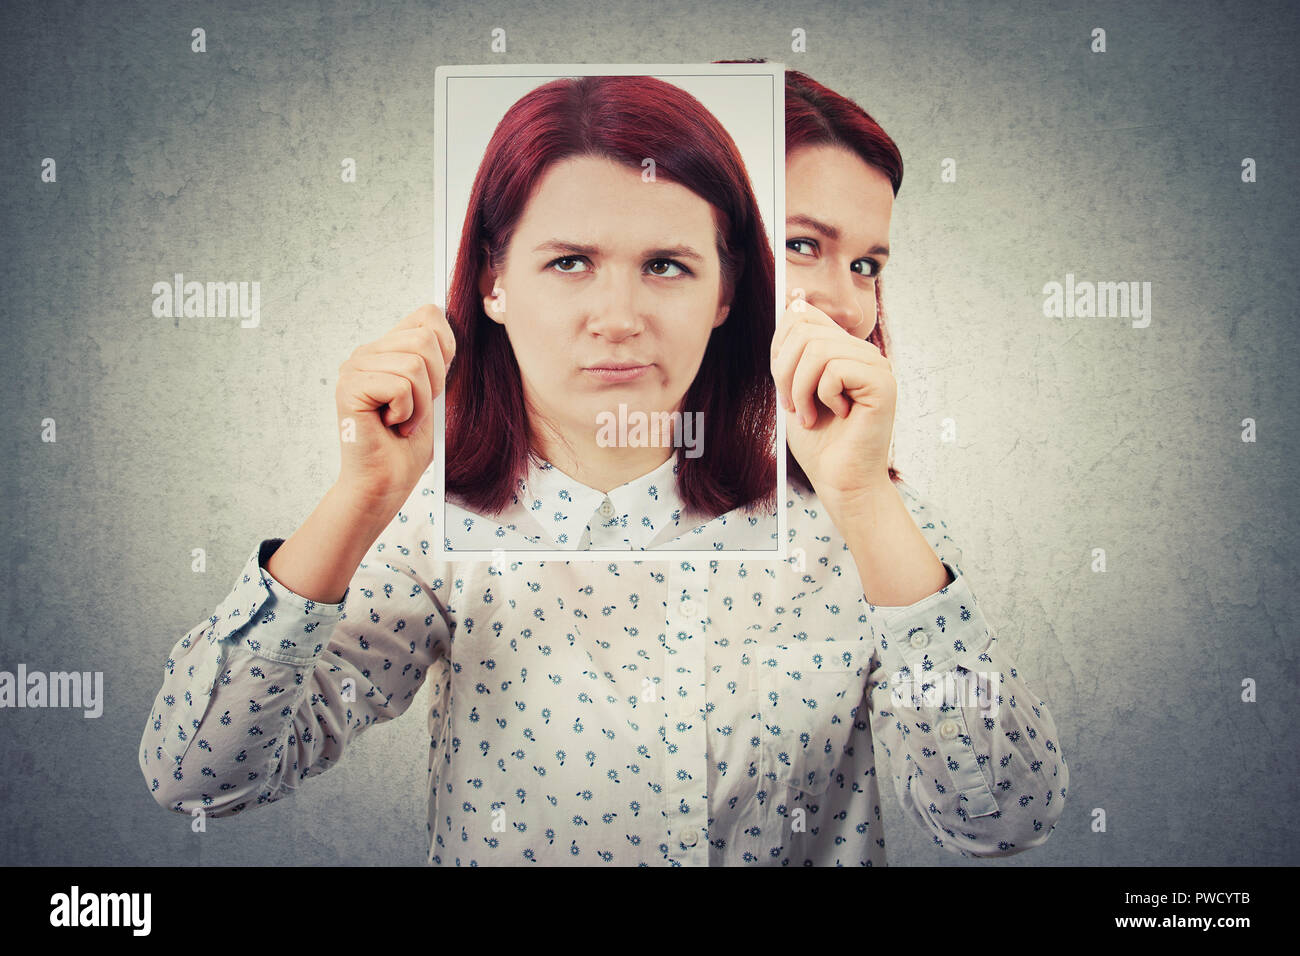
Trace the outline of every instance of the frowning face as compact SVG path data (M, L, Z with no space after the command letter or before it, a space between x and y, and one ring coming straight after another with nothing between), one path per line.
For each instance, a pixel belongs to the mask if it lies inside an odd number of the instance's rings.
M485 268L479 282L486 314L505 328L521 373L525 399L532 422L549 422L561 435L593 435L601 412L617 412L619 404L645 413L683 411L681 403L699 368L711 333L726 317L715 215L709 203L683 186L663 180L645 181L640 171L602 157L582 156L555 162L538 182L515 228L499 274Z

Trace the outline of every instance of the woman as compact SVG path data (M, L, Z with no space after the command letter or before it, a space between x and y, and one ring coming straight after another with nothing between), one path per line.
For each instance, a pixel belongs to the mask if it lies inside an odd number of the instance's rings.
M775 548L775 408L767 351L773 328L774 269L768 240L740 153L725 129L696 99L678 86L645 76L593 76L547 82L516 102L494 130L473 185L448 296L448 317L461 359L447 379L447 547L453 550L513 548ZM755 515L760 507L770 520L752 523L731 515L705 528L707 522L743 507ZM647 491L678 486L682 508L667 493L652 499Z
M887 359L860 332L877 289L837 268L882 256L880 235L861 234L797 197L816 192L795 181L789 215L833 227L850 246L827 245L828 230L791 231L791 269L804 283L767 346L789 425L789 444L811 487L791 480L785 499L795 563L735 561L489 564L430 560L428 540L441 530L415 484L431 457L430 406L459 345L438 310L425 306L343 365L338 392L339 418L356 417L359 448L344 447L341 478L293 537L261 541L225 603L173 647L142 745L140 768L160 806L225 816L277 800L333 765L362 730L403 714L427 678L431 682L427 860L437 864L882 865L885 857L877 777L890 774L907 814L945 850L976 858L1016 853L1046 841L1061 813L1069 777L1051 716L999 645L959 568L960 552L929 505L887 471L895 393ZM829 90L810 100L796 75L786 95L792 118L807 108L849 172L880 170L853 139L866 114ZM796 147L787 176L805 176ZM864 201L855 194L837 197L846 210Z

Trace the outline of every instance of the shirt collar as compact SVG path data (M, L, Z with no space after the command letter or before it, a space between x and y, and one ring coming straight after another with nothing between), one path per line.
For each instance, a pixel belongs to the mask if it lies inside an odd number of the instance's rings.
M539 463L530 455L527 475L518 482L517 499L543 530L543 538L560 550L612 549L619 550L645 550L664 528L678 523L683 507L677 491L678 457L674 454L657 468L606 493L583 485L548 462Z

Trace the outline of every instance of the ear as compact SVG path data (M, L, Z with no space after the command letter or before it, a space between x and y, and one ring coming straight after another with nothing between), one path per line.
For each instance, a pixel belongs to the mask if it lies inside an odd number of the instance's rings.
M730 304L724 304L719 307L717 315L712 327L716 328L722 325L729 314Z
M481 296L484 313L491 319L499 324L504 324L505 306L505 292L499 285L490 265L490 257L487 249L484 245L481 250L481 260L482 264L478 279L478 289Z

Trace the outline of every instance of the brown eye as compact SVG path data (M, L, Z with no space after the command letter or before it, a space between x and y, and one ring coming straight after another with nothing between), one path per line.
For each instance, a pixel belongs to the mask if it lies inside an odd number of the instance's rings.
M559 272L567 274L572 274L587 271L585 267L586 263L583 257L568 256L556 259L549 263L549 267L554 269Z
M866 277L875 277L879 275L881 270L880 263L876 260L868 258L865 258L854 261L851 266L851 270Z
M657 259L652 261L647 265L647 270L652 274L659 277L667 277L671 278L686 274L687 270L677 262L669 259Z

